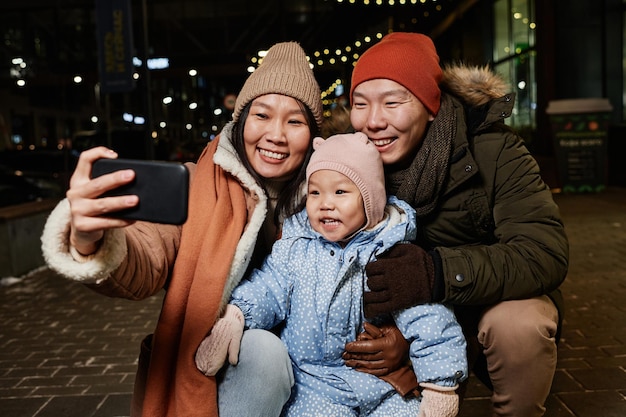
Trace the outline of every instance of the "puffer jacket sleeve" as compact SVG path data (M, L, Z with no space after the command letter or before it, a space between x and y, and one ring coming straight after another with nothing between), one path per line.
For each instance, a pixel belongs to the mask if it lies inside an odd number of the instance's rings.
M493 132L474 139L478 141L493 141L499 145L489 147L498 150L489 156L494 159L480 167L483 181L488 182L485 186L493 203L494 236L495 242L491 244L436 248L442 259L446 295L444 301L462 305L485 305L505 300L529 298L549 293L559 287L567 274L569 246L558 208L552 197L551 191L541 178L538 164L524 145L522 139L512 132Z
M71 220L70 206L68 200L64 199L54 209L47 220L41 237L43 257L47 265L60 275L83 284L104 295L135 300L143 299L158 293L166 286L174 265L180 243L182 226L158 224L139 221L125 228L106 230L100 247L95 254L80 259L72 253L69 243L70 224ZM186 163L192 181L194 177L196 164Z
M452 308L443 304L422 304L394 314L394 321L406 339L410 341L410 358L419 382L427 382L446 387L454 387L468 377L468 368L466 352L466 342L461 327L457 322Z
M274 244L271 254L267 256L261 268L253 271L247 279L243 279L233 291L230 302L238 307L243 312L246 328L271 329L286 319L289 308L289 298L292 287L287 271L289 270L288 261L290 259L289 250L291 239L281 239Z
M72 255L69 245L70 221L70 209L68 200L62 200L52 212L47 220L42 236L42 253L48 266L63 277L82 283L105 295L136 300L146 298L159 292L165 285L174 263L180 239L180 226L163 225L137 221L134 225L121 229L106 230L101 246L95 254L78 260Z
M182 226L157 224L146 222L138 222L125 229L125 235L127 250L127 255L116 270L106 279L88 286L99 293L113 297L120 297L135 300L143 299L156 294L166 287L173 268L180 240Z

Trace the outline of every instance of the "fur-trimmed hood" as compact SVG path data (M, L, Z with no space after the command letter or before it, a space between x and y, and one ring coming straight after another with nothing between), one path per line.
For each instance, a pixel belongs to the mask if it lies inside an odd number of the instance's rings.
M443 67L443 79L440 85L442 89L457 97L467 104L473 107L479 107L507 95L510 91L510 87L499 74L496 73L487 66L471 66L460 64L451 64Z
M448 65L443 68L443 79L440 85L442 92L453 96L462 103L465 108L468 132L475 134L489 128L495 123L501 122L512 114L515 94L509 91L509 86L500 75L496 73L487 66Z

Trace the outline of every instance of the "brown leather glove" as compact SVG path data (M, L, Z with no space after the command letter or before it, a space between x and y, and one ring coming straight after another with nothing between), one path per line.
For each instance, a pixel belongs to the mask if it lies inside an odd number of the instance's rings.
M409 397L413 396L417 397L421 394L415 372L409 362L407 364L395 371L380 377L382 379L394 387L395 390L403 397Z
M366 321L364 325L365 331L357 336L357 341L346 343L345 350L342 356L346 365L352 367L358 371L367 373L377 376L392 385L401 396L415 395L418 387L418 382L409 360L409 345L394 323L382 325L380 328Z
M439 288L442 284L441 262L436 251L427 252L418 245L407 243L402 243L394 246L375 261L366 264L367 284L370 291L366 291L363 296L365 318L371 318L381 315L388 314L417 305L439 300L441 297Z

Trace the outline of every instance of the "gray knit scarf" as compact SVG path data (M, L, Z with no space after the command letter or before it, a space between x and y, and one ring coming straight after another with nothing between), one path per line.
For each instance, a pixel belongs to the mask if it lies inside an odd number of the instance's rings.
M387 173L387 185L388 193L393 194L409 203L415 209L418 218L423 218L432 212L437 206L439 197L446 181L454 138L456 134L456 116L451 98L447 94L442 93L440 109L437 116L431 124L425 137L411 165L403 170Z

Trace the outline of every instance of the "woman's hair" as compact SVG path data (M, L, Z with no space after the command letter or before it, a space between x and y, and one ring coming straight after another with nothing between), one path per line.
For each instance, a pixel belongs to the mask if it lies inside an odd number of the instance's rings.
M306 178L306 168L313 150L312 143L314 137L319 136L319 131L315 117L310 109L303 103L300 100L296 99L305 116L311 137L307 149L304 160L296 173L288 181L278 198L275 214L273 221L278 227L280 216L288 217L302 209L305 205L302 196L300 195L301 187ZM244 126L250 110L251 105L251 101L244 106L238 119L235 123L233 129L232 142L237 154L245 167L259 185L265 190L264 181L262 177L254 170L245 154L244 134Z

